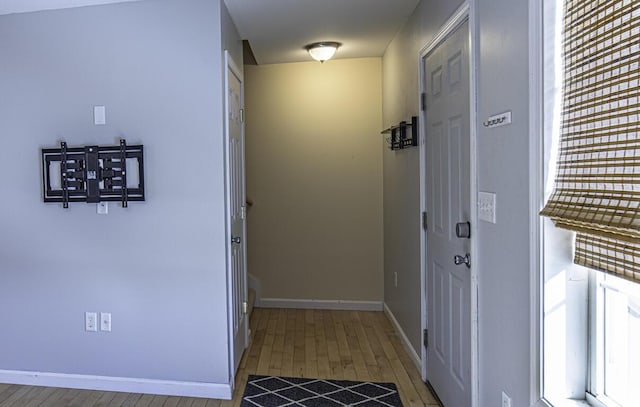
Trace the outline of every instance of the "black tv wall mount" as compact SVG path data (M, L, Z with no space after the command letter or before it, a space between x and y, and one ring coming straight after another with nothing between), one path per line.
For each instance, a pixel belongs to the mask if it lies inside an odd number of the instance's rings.
M143 145L127 145L123 138L118 146L89 146L69 148L65 142L61 142L60 148L42 149L43 187L43 196L44 202L53 202L62 203L64 208L68 208L69 202L82 202L93 203L113 201L120 201L123 207L127 207L129 201L144 201Z

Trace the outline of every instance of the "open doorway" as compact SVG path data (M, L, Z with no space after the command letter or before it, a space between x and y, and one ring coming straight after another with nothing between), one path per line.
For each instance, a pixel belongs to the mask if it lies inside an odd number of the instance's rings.
M328 61L263 65L245 67L247 132L247 192L253 204L248 213L248 253L251 274L260 281L262 293L257 306L268 307L382 310L383 289L382 174L381 59L377 57Z

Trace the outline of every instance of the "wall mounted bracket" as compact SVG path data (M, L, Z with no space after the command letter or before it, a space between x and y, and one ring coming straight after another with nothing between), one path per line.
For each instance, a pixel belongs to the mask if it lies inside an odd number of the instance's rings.
M43 185L43 202L61 202L64 208L68 208L69 202L81 202L94 203L112 201L120 201L123 207L127 207L129 201L144 201L143 145L127 145L123 138L118 146L89 146L69 148L65 142L61 142L60 148L42 149Z
M382 134L392 134L386 140L391 150L397 150L409 147L418 146L418 116L413 116L410 123L403 121L396 125L382 131ZM410 133L408 130L410 127Z

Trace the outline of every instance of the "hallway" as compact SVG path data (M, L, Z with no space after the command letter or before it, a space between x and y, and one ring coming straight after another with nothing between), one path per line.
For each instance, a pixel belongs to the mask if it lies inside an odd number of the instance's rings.
M422 381L418 370L407 354L387 317L381 312L274 309L259 308L254 310L251 320L252 341L240 365L233 402L222 402L222 406L238 406L248 375L253 374L365 381L392 382L397 385L404 406L439 406Z

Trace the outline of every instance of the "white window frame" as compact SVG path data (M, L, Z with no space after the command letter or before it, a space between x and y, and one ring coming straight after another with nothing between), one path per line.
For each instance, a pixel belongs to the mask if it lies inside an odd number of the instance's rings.
M543 207L545 194L545 184L548 168L548 162L549 138L546 134L545 101L545 68L544 64L545 48L545 2L561 0L529 0L529 25L530 73L530 160L529 167L531 176L530 191L530 219L531 243L530 247L531 289L531 354L530 365L531 369L530 390L531 406L582 406L589 405L584 401L564 398L552 401L545 399L544 381L545 355L544 339L545 335L545 231L545 220L539 214L539 210ZM586 360L581 360L579 364L586 365ZM573 302L580 302L581 298L575 298ZM586 400L586 386L585 393L582 397ZM570 263L565 258L565 264ZM583 373L588 374L586 368ZM585 289L584 296L588 295Z
M547 147L545 143L546 137L541 137L545 130L544 92L545 88L545 70L544 61L545 41L544 37L545 3L552 1L557 2L562 0L529 0L529 57L530 65L529 86L530 116L529 168L531 176L530 191L530 272L531 283L530 302L531 337L530 376L530 405L537 407L589 406L596 407L613 407L618 405L603 395L603 377L595 377L598 373L599 364L604 360L603 351L598 343L603 343L604 331L598 331L597 322L603 321L603 296L596 277L597 272L589 270L589 282L584 294L589 303L587 311L588 333L589 338L583 362L586 367L584 378L584 400L564 399L550 401L544 398L544 375L545 291L545 231L545 220L539 215L539 211L543 206L545 186ZM584 268L577 266L578 270Z
M531 372L531 406L588 406L587 398L588 378L587 356L585 351L584 359L576 362L584 368L578 369L585 382L584 393L580 389L580 395L575 393L552 401L545 399L544 383L545 351L544 345L545 325L545 253L545 233L550 232L544 228L545 221L539 214L539 210L543 207L545 194L545 177L549 177L547 165L549 137L545 133L546 128L545 107L545 68L544 64L545 48L545 5L549 1L562 1L560 0L530 0L529 4L530 94L530 161L529 165L531 177L530 192L531 205L530 218L531 243L530 247L531 259L531 358L530 362ZM576 297L570 299L573 305L587 299L588 292L585 284ZM570 274L576 270L569 266L566 274ZM563 284L571 280L571 276L566 278ZM582 317L586 318L587 310L585 309ZM564 259L566 265L573 262ZM579 345L588 349L584 342ZM567 329L567 334L571 335L572 331ZM575 400L579 396L584 400ZM588 322L582 321L583 326ZM583 334L581 340L585 341Z
M607 306L606 289L617 292L628 297L634 297L637 301L640 297L636 293L627 291L625 285L635 284L622 280L618 277L592 271L590 277L590 285L589 289L590 301L590 352L592 356L590 359L590 367L589 390L587 394L587 398L588 402L598 407L618 406L617 402L605 394L606 388L605 377L607 373L605 363L607 342L606 335L606 327L608 315L606 309Z
M530 128L529 142L530 204L529 230L531 235L530 244L530 339L530 405L537 407L548 407L552 406L543 398L543 327L542 290L543 286L542 257L542 220L538 213L538 208L542 208L543 200L543 190L542 186L543 172L543 145L540 135L544 128L543 101L543 2L538 0L529 0L529 65L530 69L529 84L529 118Z

